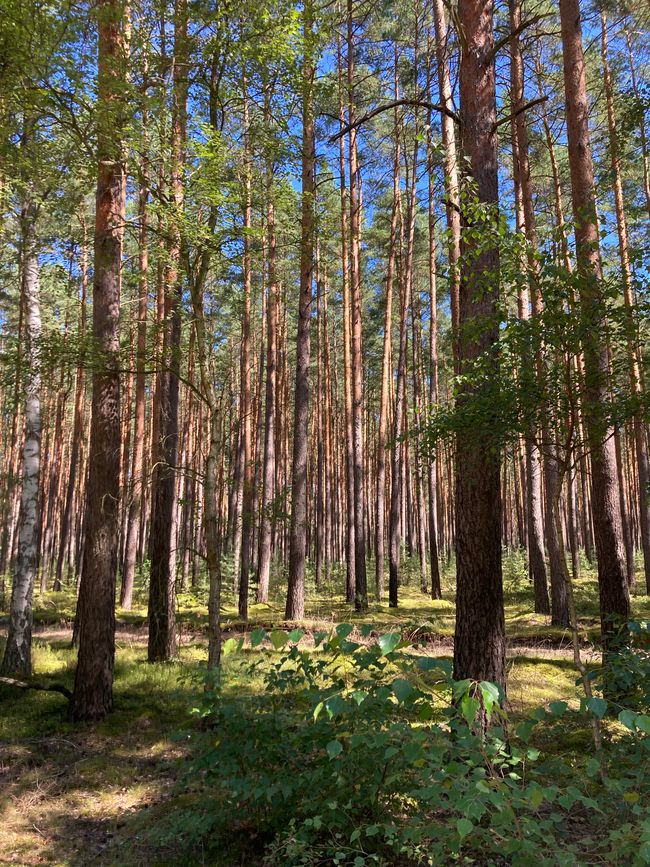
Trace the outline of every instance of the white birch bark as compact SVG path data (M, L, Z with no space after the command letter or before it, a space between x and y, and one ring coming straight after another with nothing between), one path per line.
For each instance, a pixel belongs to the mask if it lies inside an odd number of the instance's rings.
M21 288L25 304L28 372L27 376L25 410L25 433L22 458L23 472L21 501L18 530L18 550L13 580L8 637L0 670L3 675L30 677L32 673L31 649L33 616L32 609L33 588L38 560L38 543L40 532L39 492L41 421L40 393L41 389L40 354L41 321L40 306L39 266L36 248L35 206L27 202L22 213L23 253Z

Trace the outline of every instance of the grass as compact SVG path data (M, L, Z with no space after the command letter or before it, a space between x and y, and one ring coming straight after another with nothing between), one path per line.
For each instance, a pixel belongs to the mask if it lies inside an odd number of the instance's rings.
M205 860L201 852L185 853L167 832L174 812L188 808L201 793L174 789L187 752L180 733L189 723L189 711L201 687L196 677L207 654L205 633L207 628L206 587L178 595L179 660L165 665L146 664L146 588L140 587L131 612L119 610L114 691L115 711L105 722L95 726L74 725L68 721L66 702L60 694L18 691L0 686L0 864L101 865L184 865L217 864L228 867L235 863L225 856L218 862ZM555 699L577 702L578 693L567 633L550 627L548 618L532 614L532 594L519 562L506 562L506 620L509 643L509 698L515 715ZM399 629L413 636L428 653L449 657L455 621L449 569L443 574L444 598L435 602L420 593L416 583L400 587L400 607L396 610L374 599L366 613L355 614L331 585L318 595L311 589L303 626L307 631L325 628L339 621L373 625L375 632ZM76 598L71 590L35 597L34 670L38 678L56 680L72 688L76 655L68 643ZM224 628L234 634L260 626L280 626L284 623L282 587L276 583L269 604L252 604L249 622L239 620L233 592L225 593ZM597 666L597 654L591 643L598 634L598 596L595 575L587 573L574 588L587 661ZM228 656L224 675L227 691L255 691L261 684L240 678L237 661ZM650 600L640 594L632 599L636 619L650 619ZM566 749L580 751L590 734L567 732Z

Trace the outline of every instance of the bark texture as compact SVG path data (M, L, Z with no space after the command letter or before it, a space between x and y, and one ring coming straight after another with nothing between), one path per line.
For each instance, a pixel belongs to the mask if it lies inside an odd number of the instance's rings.
M603 637L613 630L613 618L627 619L629 614L629 599L613 428L606 416L608 385L608 349L602 337L605 323L605 304L602 292L602 274L595 197L594 172L589 131L589 103L587 93L579 0L560 0L560 5L569 160L575 229L577 266L581 279L580 285L585 379L584 419L591 458L591 488L595 546L597 555L601 621Z
M289 577L285 615L287 619L298 620L304 617L304 589L307 539L307 475L309 416L309 372L311 349L311 310L312 302L314 203L315 179L315 134L313 109L314 61L313 9L311 0L306 0L303 11L304 66L303 79L302 194L300 284L297 341L293 459L292 499L289 556Z
M12 586L8 634L0 671L1 675L30 678L32 671L31 655L33 616L32 606L33 588L38 565L38 547L40 532L39 490L41 451L41 385L40 344L41 332L40 294L36 228L37 205L27 201L21 216L22 230L22 291L26 322L27 349L26 356L28 367L25 402L25 430L22 454L22 487L18 529L18 548Z
M122 235L125 187L122 145L119 134L124 119L123 92L126 56L124 33L124 6L120 0L102 0L98 6L99 29L98 90L98 170L94 251L93 312L93 334L99 358L92 379L92 403L83 564L76 623L78 631L79 652L73 693L72 714L75 719L95 720L103 718L113 707L112 689L115 646L115 590L119 534L120 418L119 331Z
M501 552L501 534L500 452L494 438L495 420L489 417L489 389L494 387L498 374L495 352L498 339L497 302L499 281L499 248L477 238L476 226L468 227L465 220L461 251L459 326L459 369L461 374L473 374L459 389L458 400L462 410L477 411L474 425L461 428L457 437L456 470L456 532L457 578L456 620L454 650L454 677L458 679L489 680L505 687L505 644ZM462 144L464 156L468 160L479 203L495 208L498 201L495 68L491 54L493 43L493 3L482 0L460 0L458 7L459 22L462 27L460 81ZM476 379L471 367L478 358L487 359L488 372ZM491 216L485 216L486 235L491 231Z

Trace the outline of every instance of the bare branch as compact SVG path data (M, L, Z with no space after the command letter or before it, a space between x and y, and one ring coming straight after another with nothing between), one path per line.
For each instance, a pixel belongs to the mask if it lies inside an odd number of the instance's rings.
M352 130L355 129L379 114L401 106L406 106L426 108L433 111L437 111L450 117L457 123L460 124L460 119L457 114L443 105L435 104L423 99L401 98L401 99L390 101L379 106L357 119L354 123L345 125L339 132L331 136L328 140L331 145Z
M512 31L506 34L495 42L485 61L486 66L492 62L500 50L506 46L511 41L521 34L526 29L531 26L548 17L552 17L552 13L545 13L534 16L522 22L519 26Z
M516 111L512 112L505 117L498 120L492 128L492 134L501 126L506 123L511 121L519 115L527 110L545 102L548 100L548 96L546 95L532 100L520 106Z

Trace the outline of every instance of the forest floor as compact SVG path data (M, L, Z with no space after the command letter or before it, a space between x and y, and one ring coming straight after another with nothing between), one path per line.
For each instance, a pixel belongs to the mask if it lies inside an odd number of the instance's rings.
M189 712L201 691L200 664L206 657L207 611L203 594L179 596L179 660L167 665L147 665L144 593L131 612L118 611L114 712L105 722L91 727L69 723L65 699L58 693L20 691L0 686L0 864L135 867L139 865L252 865L249 856L181 852L173 827L173 813L201 794L177 786L187 755L183 732L194 724ZM506 581L506 617L508 637L508 692L514 715L553 700L578 701L569 635L550 626L547 618L532 614L532 596L527 582ZM371 623L377 633L400 630L420 644L419 652L451 657L454 615L451 591L435 602L410 587L402 588L400 609L389 610L387 604L372 603L368 613L358 616L338 597L327 594L312 597L303 625L308 643L312 632L342 621L358 625ZM39 681L73 684L76 653L70 647L73 593L47 593L35 598L34 670ZM597 585L592 575L575 584L585 662L598 666L598 653L593 643L598 634ZM248 625L238 620L232 600L225 599L224 628L234 636L257 626L281 626L284 618L280 592L269 605L253 605ZM235 663L226 658L226 690L255 689L256 685L238 680ZM632 600L636 619L650 619L650 601L640 594ZM560 748L578 751L589 733L573 733ZM6 630L6 611L0 610L0 637Z

